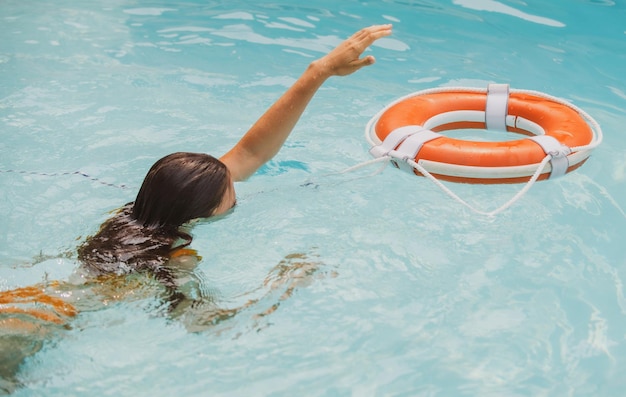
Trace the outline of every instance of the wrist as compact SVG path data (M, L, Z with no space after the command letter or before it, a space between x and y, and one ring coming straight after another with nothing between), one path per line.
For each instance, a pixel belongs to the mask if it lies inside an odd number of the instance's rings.
M316 79L322 80L322 82L326 80L334 74L331 69L328 65L324 58L321 58L316 60L309 64L307 71Z

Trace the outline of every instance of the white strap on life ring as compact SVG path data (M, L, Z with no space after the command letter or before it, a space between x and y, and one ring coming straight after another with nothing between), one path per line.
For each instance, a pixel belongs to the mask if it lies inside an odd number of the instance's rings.
M376 158L387 156L389 152L395 149L399 145L408 137L413 134L425 129L424 127L415 125L411 125L398 128L393 131L385 138L383 142L378 145L374 145L369 151L372 156Z
M427 129L422 128L422 129L407 137L396 150L392 150L389 154L393 159L391 161L394 166L405 171L413 173L415 168L407 162L412 161L414 160L422 147L426 142L442 137L442 135Z
M555 138L547 135L541 135L528 138L538 144L543 150L546 155L550 157L551 172L549 178L552 179L566 174L569 164L568 156L572 151L568 146L564 145Z
M427 142L434 139L440 138L442 135L419 125L410 125L397 128L388 135L381 144L373 146L369 151L375 158L388 157L394 166L409 172L413 172L413 167L407 163L410 160L414 160L422 146Z
M508 114L509 84L488 84L485 114L485 121L486 129L491 130L506 131L507 129L506 119Z

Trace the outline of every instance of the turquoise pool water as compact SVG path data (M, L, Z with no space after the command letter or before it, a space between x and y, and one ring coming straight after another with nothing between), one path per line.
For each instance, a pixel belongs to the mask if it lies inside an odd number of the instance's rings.
M6 1L0 7L0 290L67 278L77 266L74 248L119 206L132 200L149 166L162 155L180 150L223 154L309 63L363 25L393 22L394 35L370 48L378 64L351 77L331 80L318 94L280 154L248 182L237 185L239 206L229 217L195 226L193 247L204 257L196 272L220 307L231 308L258 299L249 309L196 334L154 310L156 298L133 299L79 314L68 331L23 363L19 395L398 396L619 396L626 387L626 299L623 292L626 275L626 143L623 128L626 117L626 5L619 1L354 1L276 2ZM388 168L372 177L373 167L350 174L327 176L369 159L363 132L366 122L387 103L411 92L437 86L485 86L488 82L509 83L513 88L539 90L568 100L590 113L603 127L604 142L582 168L558 180L537 183L518 203L494 218L479 216L454 202L429 181ZM493 209L516 193L520 186L449 185L454 191L479 208ZM298 284L287 300L275 266L293 255L302 255L319 270L310 277L285 276ZM77 175L40 176L79 170L114 187Z

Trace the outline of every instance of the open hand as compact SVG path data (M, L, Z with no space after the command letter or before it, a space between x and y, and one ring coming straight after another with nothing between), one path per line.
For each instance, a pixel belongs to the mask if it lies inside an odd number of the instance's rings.
M353 73L364 66L370 65L375 62L375 58L371 55L361 58L362 53L373 43L378 39L392 34L392 25L388 24L386 25L375 25L362 29L340 44L334 49L318 61L323 70L330 76L334 75L343 76Z

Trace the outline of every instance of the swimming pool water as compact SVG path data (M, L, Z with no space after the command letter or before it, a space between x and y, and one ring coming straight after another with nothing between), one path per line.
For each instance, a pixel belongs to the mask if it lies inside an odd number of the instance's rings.
M67 277L76 268L75 247L119 206L133 199L144 175L155 159L174 151L205 151L218 156L225 152L310 63L363 25L392 22L395 34L370 48L378 63L350 77L330 80L318 93L282 151L252 179L237 186L239 203L235 212L222 220L197 224L192 245L203 256L197 272L220 306L230 308L256 298L260 302L205 331L194 334L154 310L155 299L133 300L78 315L69 331L27 360L19 376L24 384L14 395L80 395L347 396L619 396L626 385L626 301L623 282L626 277L626 143L623 132L626 104L626 5L619 1L497 1L491 0L342 2L164 1L52 2L3 1L0 16L0 286L2 290ZM369 159L363 128L370 117L392 100L411 92L437 86L484 86L490 82L507 83L515 88L539 90L568 100L590 113L603 126L604 142L582 168L558 180L537 183L516 205L492 219L474 214L447 197L429 181L389 168L372 177L375 166L344 175L329 175ZM303 254L319 271L304 279L288 299L281 299L285 286L273 291L267 285L278 279L273 267L292 254ZM493 209L515 195L520 186L448 185L478 208ZM79 171L120 187L108 186L78 175L48 176L13 172L57 173ZM267 316L258 315L276 304L278 308Z

